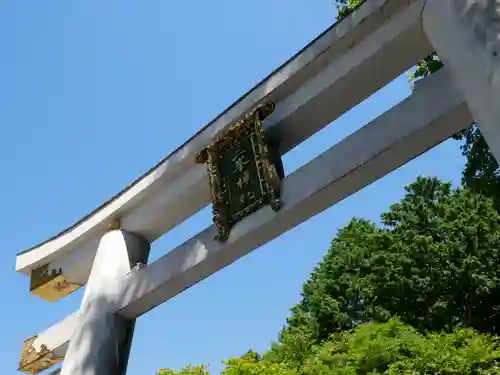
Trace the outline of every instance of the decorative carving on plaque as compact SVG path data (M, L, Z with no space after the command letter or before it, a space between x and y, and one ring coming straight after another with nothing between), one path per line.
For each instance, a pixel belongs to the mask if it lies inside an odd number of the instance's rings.
M271 101L258 106L232 127L223 135L199 152L196 158L197 163L207 164L213 209L213 219L216 225L218 232L215 240L224 241L229 237L231 228L240 220L253 213L266 204L270 204L273 210L277 211L281 207L280 194L280 188L282 173L281 159L275 148L271 149L263 134L261 122L266 117L274 110L274 105Z

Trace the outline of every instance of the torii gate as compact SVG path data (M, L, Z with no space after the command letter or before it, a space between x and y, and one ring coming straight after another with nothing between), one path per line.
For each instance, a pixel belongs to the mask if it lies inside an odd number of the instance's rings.
M37 374L64 360L61 375L90 375L125 374L135 319L253 250L371 183L477 121L496 159L500 160L500 31L500 0L368 0L349 16L331 27L251 90L184 144L124 190L69 228L43 243L18 255L15 269L31 277L30 289L33 294L50 301L56 301L87 284L80 310L54 326L24 342L19 369L25 373ZM417 83L411 96L288 176L282 176L280 157L434 51L438 53L446 68ZM151 264L145 267L151 243L212 201L214 206L215 223ZM229 168L246 173L233 178ZM237 159L245 152L254 158Z

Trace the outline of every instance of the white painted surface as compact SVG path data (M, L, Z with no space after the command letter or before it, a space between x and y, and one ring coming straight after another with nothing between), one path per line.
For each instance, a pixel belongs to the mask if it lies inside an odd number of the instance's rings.
M135 318L193 285L280 234L353 193L434 146L470 124L472 120L460 92L452 86L447 71L443 70L418 83L412 96L295 172L283 180L284 206L277 214L265 208L247 218L235 227L227 243L220 244L212 240L216 230L211 226L147 267L116 280L112 289L115 293L113 300L119 301L115 309L126 318ZM71 337L67 330L57 329L57 324L52 331L60 343L66 342Z
M29 252L18 256L16 264L16 270L29 274L30 269L50 261L50 268L62 269L68 280L85 284L95 253L93 249L109 218L122 212L128 212L122 218L122 227L143 236L152 241L202 208L209 203L208 184L205 167L193 164L195 153L229 125L235 119L263 98L271 98L277 103L276 110L264 123L265 130L274 138L280 141L281 153L285 153L312 135L349 109L383 86L432 50L421 28L420 15L424 0L406 1L396 0L370 0L348 18L326 33L281 69L275 73L188 143L122 196L68 233Z
M105 234L100 242L87 286L77 318L60 375L87 375L124 374L126 369L135 321L134 319L125 319L114 314L113 308L118 301L114 299L116 295L112 289L116 285L115 281L129 273L134 265L139 262L146 263L149 252L149 242L125 231L115 230Z
M500 10L500 0L440 0L438 1L428 1L423 12L423 23L425 30L437 53L450 71L453 78L457 85L463 92L470 110L496 159L500 162Z

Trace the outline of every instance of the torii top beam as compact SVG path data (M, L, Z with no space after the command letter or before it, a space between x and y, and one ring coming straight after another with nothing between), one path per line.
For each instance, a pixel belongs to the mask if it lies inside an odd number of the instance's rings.
M278 144L280 153L284 154L393 79L432 50L421 28L420 15L424 0L370 0L348 17L327 30L247 93L184 144L126 188L76 223L52 238L19 254L16 260L16 270L30 276L32 292L47 300L55 301L67 295L86 283L99 240L108 227L118 220L122 228L153 241L207 205L210 200L205 167L195 164L195 155L215 137L225 131L256 104L269 100L276 104L276 111L263 122L266 135ZM387 55L395 57L388 60Z

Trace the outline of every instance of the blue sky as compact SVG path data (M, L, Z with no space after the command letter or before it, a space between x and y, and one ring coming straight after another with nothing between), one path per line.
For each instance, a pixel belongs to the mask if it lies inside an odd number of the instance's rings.
M78 308L81 291L53 305L28 294L28 278L14 272L16 253L45 239L69 225L121 189L184 141L280 64L332 23L336 11L330 0L255 0L250 2L220 1L137 1L123 0L23 1L0 1L0 121L2 133L0 138L1 190L3 214L0 219L3 260L0 264L0 283L3 294L0 320L3 324L0 340L0 373L15 374L23 339L55 323ZM301 286L316 263L321 259L337 229L356 216L377 220L380 213L404 194L403 187L420 175L431 175L459 183L463 160L456 142L448 141L372 185L270 243L141 318L137 325L128 371L130 375L152 375L161 367L179 368L188 364L210 364L214 372L221 369L220 361L252 349L262 351L275 339L292 305L299 301ZM402 76L284 157L285 169L289 173L406 97L410 92L406 77ZM152 255L154 260L210 224L210 210L206 209L153 244Z

